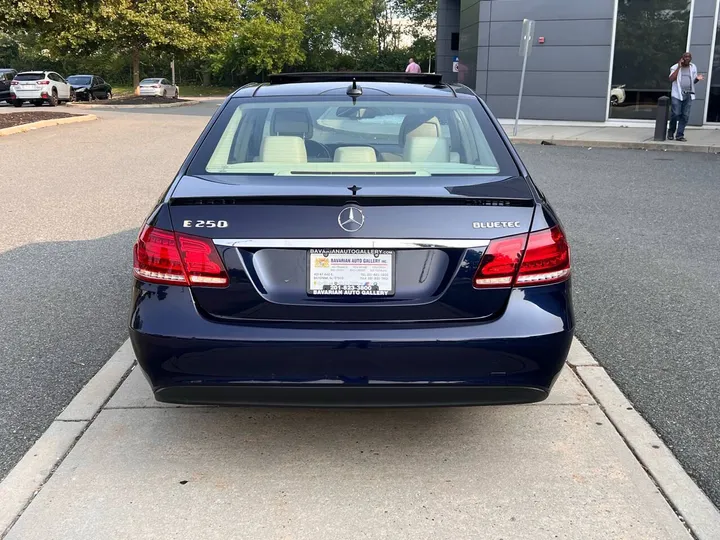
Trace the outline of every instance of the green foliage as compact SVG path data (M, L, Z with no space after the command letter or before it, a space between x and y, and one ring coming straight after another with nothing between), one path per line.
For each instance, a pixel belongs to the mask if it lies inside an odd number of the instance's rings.
M359 70L403 70L410 55L425 63L434 53L434 19L436 0L241 0L0 0L0 30L5 29L7 37L0 36L0 62L21 69L45 67L66 74L82 72L96 73L115 83L128 84L145 76L169 76L170 61L175 59L176 77L180 84L208 83L236 85L252 80L262 80L267 73L280 71ZM398 17L411 18L414 45L408 49L399 46L400 32Z
M305 17L306 3L295 0L240 0L240 19L229 47L229 51L233 59L240 64L244 61L245 70L255 74L279 70L285 66L298 64L304 60L305 54L302 45L305 28Z

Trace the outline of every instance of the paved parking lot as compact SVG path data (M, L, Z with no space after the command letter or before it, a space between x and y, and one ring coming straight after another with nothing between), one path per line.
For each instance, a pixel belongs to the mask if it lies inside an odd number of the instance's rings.
M218 102L209 101L195 107L147 110L134 113L93 111L101 120L0 139L4 169L23 173L0 177L0 272L4 324L0 329L0 479L4 476L83 385L124 341L132 245L137 228L180 164ZM579 334L716 503L720 503L720 404L720 375L716 358L719 331L717 254L720 247L713 217L718 213L720 157L631 151L521 146L522 155L560 213L573 245ZM442 501L450 508L459 500L465 509L482 508L483 523L492 522L492 508L471 497L500 478L487 464L502 458L497 449L514 450L512 434L533 427L523 423L523 413L509 413L503 421L495 414L477 411L388 418L378 442L390 441L392 432L431 421L430 442L418 444L418 467L408 463L393 479L404 483L425 473L422 452L438 452L437 442L444 436L468 459L487 463L480 469L484 480L470 479ZM220 430L241 426L249 435L234 441L242 448L290 443L293 423L309 421L320 433L330 429L316 444L337 444L346 433L313 416L261 413L259 426L234 412L188 413L172 410L161 412L181 435L196 434L204 414L212 414L220 426L201 436L216 441ZM143 420L144 411L108 412L98 427L116 432L118 444L132 446L132 438L121 437L127 426ZM358 497L342 489L348 477L364 474L361 466L341 475L335 463L329 478L339 487L328 496L353 506ZM169 482L194 473L172 450L152 449L177 462ZM356 418L355 434L369 438L373 415ZM300 460L311 461L310 442L296 441L292 454ZM533 470L499 468L520 486ZM387 483L377 507L388 507L399 494ZM457 426L469 428L483 447L479 451L456 431ZM278 494L263 493L272 504L299 514ZM419 528L424 500L409 498L418 511L407 514ZM135 451L140 471L153 469L152 457ZM382 470L391 470L395 451L383 455ZM255 512L252 504L240 507L228 503L227 511ZM218 470L198 472L215 482L222 482ZM541 479L533 485L538 498L549 488ZM286 434L278 440L265 439L268 428ZM463 468L456 465L449 477L461 479ZM83 470L82 482L91 482L92 470ZM405 437L422 438L423 431L417 428ZM223 460L239 459L239 453L223 453ZM99 459L104 450L92 447L93 459ZM501 526L495 529L499 537L510 530ZM217 500L232 501L232 490ZM521 509L511 504L517 520ZM110 460L126 459L113 453Z
M215 108L216 102L195 106L192 114L173 113L187 108L169 109L162 115L106 113L97 121L43 129L33 132L0 138L0 154L4 170L18 173L0 175L0 284L0 302L3 314L0 329L0 478L4 476L82 386L125 340L131 265L131 248L139 225L171 179Z
M570 237L574 263L574 297L578 327L576 332L635 405L650 422L716 504L720 505L720 367L720 280L718 218L720 155L530 146L520 146L521 155L559 213Z

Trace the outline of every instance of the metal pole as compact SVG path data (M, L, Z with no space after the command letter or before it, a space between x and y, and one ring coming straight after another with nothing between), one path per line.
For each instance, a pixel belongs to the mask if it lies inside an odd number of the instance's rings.
M665 141L668 130L668 109L669 97L663 96L658 99L658 102L656 112L656 120L654 136L654 141Z
M175 84L175 62L174 57L171 62L172 83L174 86Z
M527 55L527 48L523 57L523 63L521 77L519 93L514 127L513 132L513 136L517 136L518 124L520 113L522 97L523 93L525 76L527 63L528 53Z

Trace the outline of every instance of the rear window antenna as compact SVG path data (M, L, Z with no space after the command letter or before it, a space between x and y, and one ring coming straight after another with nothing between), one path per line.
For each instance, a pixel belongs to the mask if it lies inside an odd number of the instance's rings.
M352 97L354 106L356 101L357 97L361 96L363 92L361 87L358 87L357 83L355 78L352 79L352 84L347 90L347 95Z

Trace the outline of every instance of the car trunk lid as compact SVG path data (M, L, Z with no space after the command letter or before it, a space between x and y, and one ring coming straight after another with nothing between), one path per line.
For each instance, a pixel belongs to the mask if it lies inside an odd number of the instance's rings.
M277 178L245 185L188 177L178 183L170 201L170 211L175 231L213 239L227 270L230 282L227 288L191 287L198 308L209 316L230 321L271 321L398 322L472 320L491 318L502 312L509 298L510 288L474 289L472 279L489 240L529 232L535 203L524 178L508 178L480 184L458 183L448 186L403 186L399 179L390 184L362 179L363 186L355 185L359 179L347 178L347 187L336 178L326 186L322 177L310 185L298 186Z

